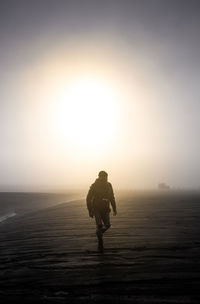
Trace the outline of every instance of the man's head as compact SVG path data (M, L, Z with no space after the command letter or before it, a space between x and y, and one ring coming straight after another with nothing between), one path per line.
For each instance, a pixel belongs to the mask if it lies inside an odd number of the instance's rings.
M99 177L99 179L103 180L107 180L108 176L108 174L104 171L100 171L98 175Z

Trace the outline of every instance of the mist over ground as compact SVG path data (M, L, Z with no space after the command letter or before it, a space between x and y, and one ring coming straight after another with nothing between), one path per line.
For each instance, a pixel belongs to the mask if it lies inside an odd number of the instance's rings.
M106 170L114 187L129 189L157 188L158 183L165 183L175 189L186 188L199 189L200 185L200 143L199 139L200 122L199 118L200 106L199 100L200 56L199 30L200 26L200 1L171 0L81 1L60 1L46 0L40 1L21 0L17 1L0 1L0 35L1 45L0 66L0 119L1 123L0 134L0 191L49 191L80 188L87 188L95 179L100 170Z

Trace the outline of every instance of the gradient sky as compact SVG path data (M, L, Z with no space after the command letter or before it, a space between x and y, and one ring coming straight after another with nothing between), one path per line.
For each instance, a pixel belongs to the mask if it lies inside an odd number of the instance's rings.
M0 1L0 142L0 190L51 190L84 187L92 183L100 169L108 171L110 179L115 187L124 188L155 188L159 182L165 182L175 188L200 188L200 142L199 138L200 124L199 116L200 110L199 92L200 78L200 2L196 0L111 0L92 1L82 0L36 0ZM67 138L59 134L52 108L56 111L58 95L59 87L63 88L69 79L85 73L91 77L99 77L109 83L116 95L118 111L117 118L118 124L112 138L112 145L106 144L103 150L93 153L72 145ZM106 123L102 118L102 124Z

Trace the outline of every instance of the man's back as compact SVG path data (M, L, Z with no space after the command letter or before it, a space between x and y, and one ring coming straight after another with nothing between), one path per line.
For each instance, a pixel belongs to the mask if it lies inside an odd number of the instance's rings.
M88 210L95 209L102 209L101 206L101 205L105 204L103 202L107 201L107 205L109 205L109 203L111 203L113 210L116 211L116 206L115 199L112 186L111 183L106 180L102 180L98 178L91 186L87 196L87 202Z

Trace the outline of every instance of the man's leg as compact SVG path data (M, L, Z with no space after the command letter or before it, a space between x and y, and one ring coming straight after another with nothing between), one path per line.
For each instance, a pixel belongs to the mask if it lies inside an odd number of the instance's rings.
M97 211L95 211L94 216L95 214L96 228L96 233L98 240L98 246L99 250L103 250L103 240L102 235L103 237L102 230L103 227L101 214Z
M102 213L102 218L104 225L104 226L101 231L103 232L101 233L103 233L110 228L111 224L110 223L110 214L111 213L107 212L103 214Z

